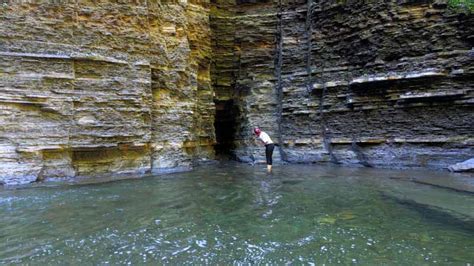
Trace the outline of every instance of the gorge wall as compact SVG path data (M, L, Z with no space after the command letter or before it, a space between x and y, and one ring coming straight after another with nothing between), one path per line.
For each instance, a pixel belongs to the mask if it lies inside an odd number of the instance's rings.
M0 183L23 183L50 177L68 177L114 173L154 173L188 169L195 163L215 158L215 151L231 151L234 158L250 162L263 159L263 149L257 146L251 134L253 126L259 126L281 144L274 157L290 162L332 162L370 166L445 168L450 164L474 157L474 111L473 66L474 20L472 13L464 10L452 10L443 0L379 1L354 1L214 0L210 2L197 0L159 1L78 1L4 2L0 5Z
M281 158L290 162L331 162L382 167L418 167L445 168L450 164L474 157L474 92L473 88L474 68L474 16L467 10L456 10L449 7L447 1L289 1L241 0L234 2L218 0L211 12L211 26L217 38L213 43L213 56L215 63L211 76L217 97L232 97L240 109L240 122L236 130L235 153L240 160L249 161L262 158L262 154L251 141L252 126L260 126L281 143Z
M134 173L159 172L189 168L196 159L213 159L214 129L214 106L210 80L210 45L209 4L198 1L81 1L43 1L35 3L29 1L1 2L0 11L0 182L11 184L28 182L48 177L66 177L112 173Z

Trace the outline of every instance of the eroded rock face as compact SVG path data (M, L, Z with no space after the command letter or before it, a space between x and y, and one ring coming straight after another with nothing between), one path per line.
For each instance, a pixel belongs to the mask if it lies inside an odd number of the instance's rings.
M239 109L239 116L234 139L235 147L234 153L239 160L247 162L264 161L264 149L258 146L254 139L252 128L258 125L276 141L279 132L278 127L278 116L276 112L279 102L277 98L277 85L275 65L275 61L278 56L276 52L277 20L277 14L278 6L272 2L261 2L237 3L233 1L215 1L212 6L210 19L213 39L212 43L214 64L211 73L213 85L217 99L221 100L232 99ZM278 161L280 157L279 150L275 149L274 158Z
M449 9L445 1L378 1L367 3L360 1L242 1L237 2L217 1L211 14L211 28L223 37L213 44L215 62L223 62L216 68L213 77L217 96L222 89L233 91L242 111L241 127L238 132L236 154L243 160L264 155L251 141L251 128L258 125L284 144L282 151L285 159L291 162L317 162L324 161L371 166L445 168L451 164L474 157L474 113L473 109L474 51L474 17L471 13Z
M46 177L67 177L108 173L136 173L155 172L189 168L193 160L213 158L214 131L213 126L214 109L210 81L210 46L209 7L206 2L136 1L132 3L103 1L76 1L62 2L49 1L40 4L12 2L0 4L0 180L8 184L29 182Z
M109 173L164 172L191 167L194 161L214 158L215 131L214 127L215 101L220 109L224 127L232 120L232 140L224 140L240 160L252 162L263 160L264 152L253 140L252 127L259 126L281 145L274 156L290 162L333 162L371 166L422 166L440 168L474 157L473 66L474 18L470 13L449 9L445 1L318 1L216 0L211 2L178 0L174 1L137 1L133 2L89 1L50 2L42 4L13 2L3 3L0 9L0 183L24 183L47 177L68 177ZM232 109L232 118L225 114Z

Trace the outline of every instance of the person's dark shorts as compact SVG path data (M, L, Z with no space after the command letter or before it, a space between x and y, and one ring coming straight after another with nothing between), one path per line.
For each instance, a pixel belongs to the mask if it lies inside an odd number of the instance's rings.
M274 144L266 144L265 147L266 159L267 165L272 165L272 157L274 148Z

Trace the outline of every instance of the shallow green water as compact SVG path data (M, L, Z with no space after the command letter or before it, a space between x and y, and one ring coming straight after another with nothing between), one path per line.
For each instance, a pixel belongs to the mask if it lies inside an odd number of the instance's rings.
M75 184L55 183L41 187L0 191L0 263L59 264L96 264L215 263L225 264L240 263L289 263L313 265L329 264L400 265L446 264L463 265L474 262L474 194L462 193L406 181L404 177L421 174L417 172L312 166L277 166L273 175L267 175L262 166L227 164L201 167L193 172L96 184Z

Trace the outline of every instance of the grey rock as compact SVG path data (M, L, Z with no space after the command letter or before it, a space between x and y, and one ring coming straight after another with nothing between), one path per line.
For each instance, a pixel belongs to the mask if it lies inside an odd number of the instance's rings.
M474 172L474 158L472 158L470 159L460 163L454 164L449 166L448 169L453 172Z
M241 111L238 120L235 153L241 157L248 156L263 157L263 153L252 141L252 126L260 126L281 144L289 162L320 162L331 161L346 164L360 164L378 167L424 167L442 169L468 156L474 158L474 115L473 102L472 39L474 35L473 16L458 15L443 1L435 1L432 6L425 1L375 1L363 5L356 1L337 5L332 1L313 2L313 9L308 13L307 1L293 2L282 1L281 12L277 0L266 4L260 3L248 4L244 6L218 0L213 3L217 14L211 13L211 28L214 35L213 58L217 63L211 69L216 98L232 98ZM283 97L278 96L278 80L282 85ZM282 58L281 71L277 71L279 54ZM282 44L275 43L281 33ZM281 22L282 32L277 30Z

